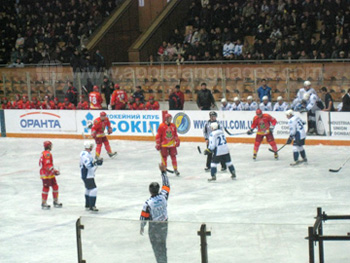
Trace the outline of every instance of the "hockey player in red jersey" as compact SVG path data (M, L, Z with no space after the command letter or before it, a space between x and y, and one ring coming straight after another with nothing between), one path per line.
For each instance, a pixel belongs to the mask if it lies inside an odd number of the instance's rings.
M114 86L115 89L112 95L111 100L111 104L110 102L111 107L115 109L116 110L123 110L127 107L126 106L128 100L127 95L125 91L120 89L120 85L116 84Z
M65 98L64 101L65 102L61 104L61 108L59 109L74 110L75 110L75 107L73 103L70 103L68 98Z
M15 109L22 109L22 105L23 101L20 99L20 95L18 94L16 94L15 97L15 101L13 101L12 108Z
M41 103L42 102L38 101L37 97L34 96L33 98L32 96L31 109L41 109Z
M44 100L42 103L41 107L43 108L41 109L55 109L55 105L53 101L52 101L48 95L45 95Z
M147 110L159 110L160 107L158 101L156 101L154 100L154 96L150 96L149 99L150 100L146 103L145 108Z
M177 134L177 130L175 124L171 123L172 117L170 114L165 114L163 123L161 123L158 129L156 137L156 149L161 152L162 162L166 167L167 165L167 159L168 155L170 155L175 174L178 176L180 175L177 168L177 161L176 157L177 153L177 149L176 148L180 146L180 141Z
M99 88L96 84L93 88L93 91L89 93L89 97L90 107L91 110L101 110L102 108L103 99L100 92L99 93Z
M80 98L80 102L78 104L77 109L84 110L88 110L89 108L89 104L86 100L84 95L81 95Z
M12 105L10 101L8 101L8 100L5 96L2 100L1 110L2 109L12 109Z
M28 96L27 95L23 95L22 98L22 109L31 109L31 103L28 99Z
M136 97L135 102L132 106L133 110L144 110L145 108L144 104L143 104L138 97L137 99Z
M133 110L133 105L135 101L133 97L132 96L128 98L128 102L126 108L128 110Z
M102 143L103 143L106 149L109 156L111 157L115 156L118 152L112 152L108 139L104 132L106 127L107 129L108 134L112 134L112 128L106 113L105 112L101 112L99 117L98 118L94 120L93 125L91 129L91 135L95 140L97 146L96 147L95 158L98 159L100 158L101 149L102 147Z
M53 158L51 152L52 148L52 144L50 141L46 141L42 144L44 145L44 150L39 161L39 165L41 166L40 172L40 176L42 180L43 184L42 195L42 209L50 209L50 205L47 204L48 194L51 186L53 193L53 203L54 207L58 208L62 207L62 203L59 203L58 199L59 191L59 187L56 181L56 176L60 174L60 172L54 168L53 162Z
M251 129L247 131L247 134L250 135L252 134L254 129L256 128L258 129L255 140L253 158L255 160L261 143L264 137L266 136L267 141L271 146L273 150L275 153L274 157L278 160L277 147L277 146L274 140L273 131L275 126L277 122L275 118L268 114L263 114L261 109L257 109L256 111L256 115L253 120L253 122L251 126Z

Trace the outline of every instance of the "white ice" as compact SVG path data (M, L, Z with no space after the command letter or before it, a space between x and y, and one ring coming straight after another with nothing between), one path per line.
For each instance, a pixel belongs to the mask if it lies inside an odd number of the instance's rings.
M168 208L169 215L168 262L200 262L198 233L201 223L206 223L212 235L208 237L208 248L209 262L220 263L248 263L252 262L291 263L308 262L307 226L313 226L317 207L321 207L329 215L350 215L349 197L350 191L350 162L338 173L329 173L328 168L338 168L349 155L349 147L331 146L305 146L309 162L308 166L289 167L292 160L292 146L285 147L280 153L280 159L276 162L266 143L261 145L257 161L252 160L252 144L229 144L231 154L237 173L237 180L232 181L228 172L218 172L216 183L207 183L210 174L204 171L205 157L197 152L197 144L204 148L204 143L190 143L183 142L178 150L178 162L180 177L169 174L171 189ZM147 235L139 236L139 218L142 206L149 196L148 186L151 181L161 181L157 165L161 159L152 142L124 141L117 140L111 141L112 149L118 151L116 159L109 159L103 147L104 164L96 172L96 181L98 188L97 206L100 210L96 215L84 210L84 186L80 178L79 154L83 147L83 140L52 139L54 163L61 170L61 175L57 178L60 189L60 199L64 208L45 211L40 208L42 183L39 177L38 163L44 139L0 138L0 263L27 262L77 262L75 223L80 216L84 225L83 236L83 255L86 262L155 262ZM325 242L326 262L340 263L350 261L350 242ZM350 221L331 221L324 224L325 235L346 235L350 230ZM51 189L48 202L52 203Z

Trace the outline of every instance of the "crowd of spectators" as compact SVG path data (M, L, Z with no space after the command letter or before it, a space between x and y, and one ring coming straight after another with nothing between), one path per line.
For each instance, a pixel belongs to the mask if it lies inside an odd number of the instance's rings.
M93 54L89 54L84 46L88 38L93 32L112 11L121 0L71 0L67 1L49 0L17 0L15 1L7 1L0 6L0 24L2 24L0 46L0 64L6 64L11 67L21 67L26 64L37 64L43 62L58 61L62 63L70 63L74 70L80 69L84 71L95 69L100 70L104 67L104 57L97 51Z
M350 4L348 0L227 0L194 0L189 9L185 24L180 28L176 28L168 39L158 48L157 57L158 61L173 61L179 64L185 61L236 60L264 60L287 59L341 59L350 58L350 47L349 43L350 31ZM250 37L251 41L247 41L246 37ZM149 60L154 60L152 56Z

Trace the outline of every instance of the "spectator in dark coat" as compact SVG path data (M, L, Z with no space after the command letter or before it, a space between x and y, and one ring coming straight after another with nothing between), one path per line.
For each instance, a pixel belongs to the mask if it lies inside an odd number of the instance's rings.
M110 103L110 97L113 91L114 83L109 80L107 76L104 76L103 82L101 86L102 93L105 95L106 104L107 108Z
M268 96L269 101L271 101L271 87L267 86L266 81L266 79L262 79L262 85L257 89L259 90L257 90L260 101L261 103L264 96Z
M200 110L210 110L213 105L214 108L215 104L215 101L213 96L210 90L207 89L207 87L206 83L202 83L201 86L201 90L198 92L197 97L197 104Z
M176 89L175 94L179 97L180 101L180 108L178 109L183 110L184 106L185 99L184 98L184 93L181 91L180 86L180 85L176 85L175 87Z
M78 99L78 92L76 88L74 87L72 82L70 80L68 83L68 89L66 93L65 97L68 98L69 102L75 105L76 107L78 102L78 101L77 97Z
M137 97L139 99L141 103L144 103L145 101L144 93L141 87L142 86L136 86L136 90L133 94L134 99L136 100Z
M175 88L170 88L169 91L169 110L181 110L181 101L179 97L176 93L174 89Z
M342 101L343 104L341 112L342 111L344 111L349 112L350 110L350 89L348 89L347 93L343 96Z
M328 91L326 87L322 87L321 89L321 93L324 95L325 109L324 107L323 111L335 111L334 106L333 99L331 95Z

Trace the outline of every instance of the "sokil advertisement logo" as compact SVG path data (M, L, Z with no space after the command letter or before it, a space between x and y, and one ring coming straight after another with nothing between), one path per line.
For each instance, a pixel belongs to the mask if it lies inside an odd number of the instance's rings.
M180 112L181 113L177 113L174 117L174 122L176 127L179 134L185 134L189 131L191 126L191 122L189 117L187 114Z
M19 124L22 129L29 130L56 130L61 129L60 116L56 114L48 112L32 112L21 115L20 118Z

